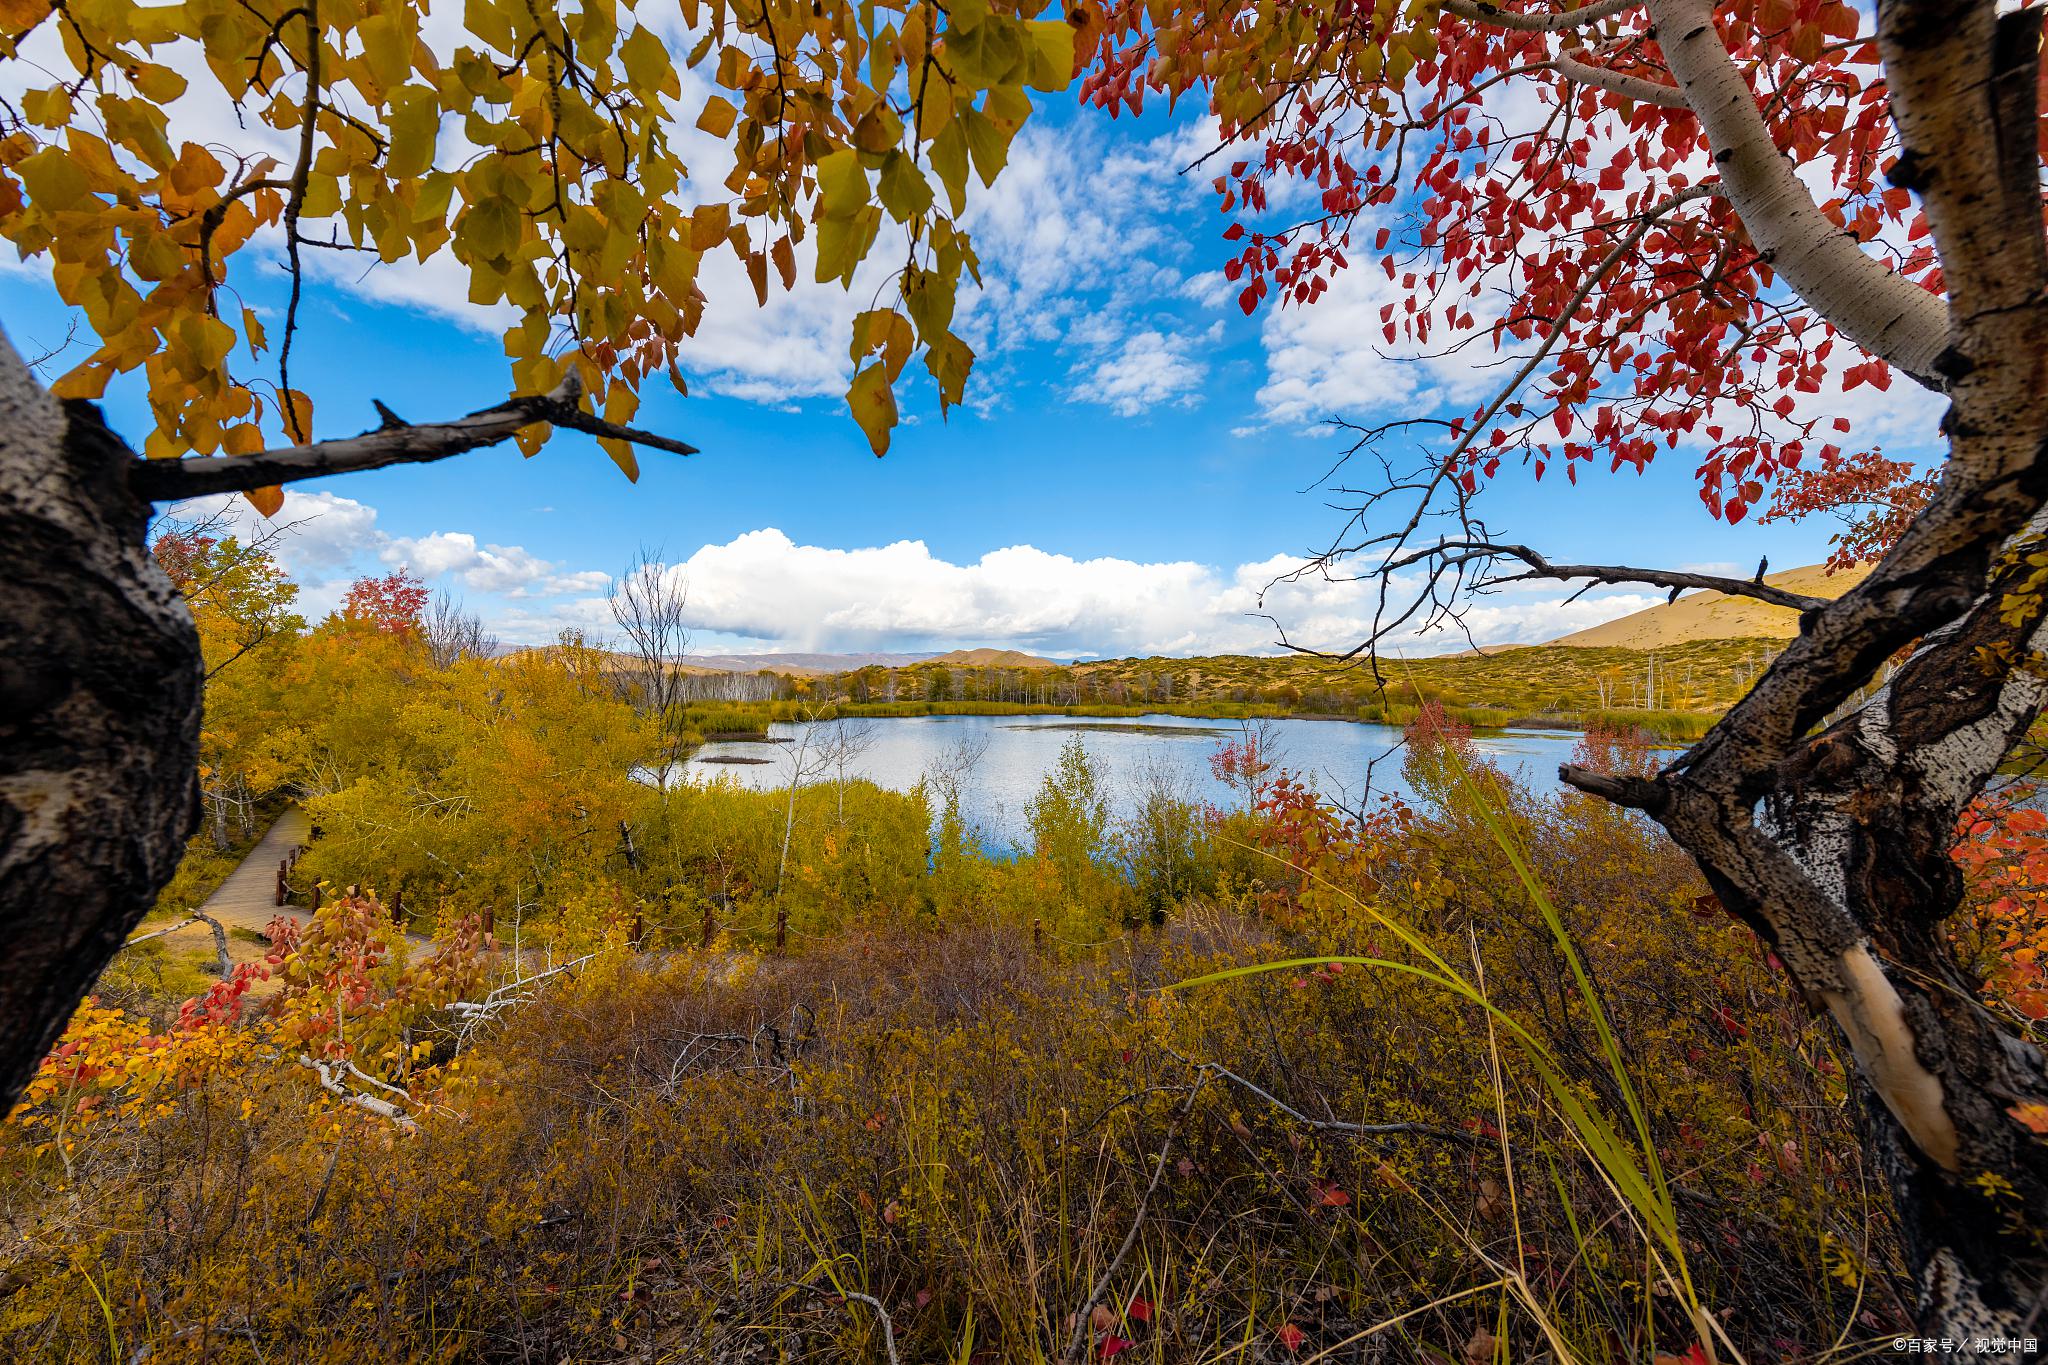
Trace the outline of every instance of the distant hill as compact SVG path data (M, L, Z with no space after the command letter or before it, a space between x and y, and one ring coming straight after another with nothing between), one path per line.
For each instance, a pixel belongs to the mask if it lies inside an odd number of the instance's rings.
M1052 668L1061 666L1056 661L1015 650L1002 650L990 648L979 648L967 650L956 650L927 657L924 662L964 666L1022 668Z
M690 668L721 672L751 672L763 670L791 674L828 674L846 672L869 666L904 667L932 658L928 653L764 653L727 655L691 654L686 659Z
M904 668L929 662L965 667L1046 668L1059 666L1055 661L1013 650L979 648L938 653L828 653L694 654L688 656L686 667L691 671L750 672L765 670L787 674L816 675L846 673L866 667Z
M1682 596L1675 602L1656 606L1547 642L1556 646L1660 649L1691 641L1748 638L1792 639L1797 633L1797 612L1744 597L1732 597L1718 592L1700 591ZM1829 574L1824 566L1815 564L1767 575L1765 582L1790 591L1829 599L1843 594L1869 574L1869 565Z

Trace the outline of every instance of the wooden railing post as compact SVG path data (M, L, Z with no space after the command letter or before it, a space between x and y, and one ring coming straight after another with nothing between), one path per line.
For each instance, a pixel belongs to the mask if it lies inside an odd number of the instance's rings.
M288 895L288 889L287 875L289 868L289 860L281 860L277 869L274 905L281 907L287 903Z

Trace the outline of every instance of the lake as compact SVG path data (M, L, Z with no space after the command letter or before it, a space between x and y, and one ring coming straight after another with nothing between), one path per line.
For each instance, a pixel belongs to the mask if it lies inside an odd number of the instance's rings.
M1103 775L1113 815L1124 815L1153 771L1165 770L1195 799L1230 807L1242 798L1210 773L1210 755L1240 733L1233 722L1158 715L1120 720L1025 715L888 718L847 723L865 729L866 747L847 761L847 772L893 790L908 790L923 776L946 765L963 745L982 751L961 787L963 812L988 847L999 849L1029 841L1025 808L1069 739L1080 737ZM1355 805L1372 768L1372 791L1408 794L1401 770L1399 728L1339 721L1287 719L1271 722L1277 762L1301 774L1326 796ZM687 781L730 779L749 788L776 788L787 783L802 726L777 723L768 742L713 742L684 762ZM1570 758L1578 737L1568 732L1509 730L1474 737L1474 748L1483 758L1532 783L1554 783L1555 768ZM829 723L811 739L829 741Z

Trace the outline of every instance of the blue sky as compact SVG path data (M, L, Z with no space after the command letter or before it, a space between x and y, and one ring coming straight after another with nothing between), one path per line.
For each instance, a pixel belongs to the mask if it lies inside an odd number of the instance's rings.
M280 552L315 612L333 604L351 576L405 564L481 613L507 641L543 641L564 626L607 629L602 583L644 545L688 574L701 650L723 652L1012 646L1063 657L1264 649L1275 633L1248 613L1258 586L1328 541L1341 519L1311 485L1347 443L1321 419L1383 420L1446 404L1467 409L1494 375L1378 355L1377 308L1389 286L1376 269L1355 271L1313 307L1243 316L1218 271L1228 250L1207 177L1178 170L1209 144L1196 117L1111 120L1056 101L1025 127L1005 175L971 216L989 287L962 304L979 358L967 406L942 421L928 383L909 386L892 453L877 461L844 411L846 324L874 287L806 286L759 309L734 268L709 283L711 313L686 365L692 396L651 387L636 423L701 446L690 459L643 452L641 481L630 485L586 438L562 434L532 461L508 447L446 462L297 485L281 518L296 525ZM359 272L352 260L315 289L293 370L330 437L374 426L373 396L417 421L489 406L506 393L498 319L467 306L456 267ZM1496 531L1563 558L1678 566L1795 566L1824 558L1829 525L1728 527L1706 516L1683 448L1650 469L1539 485L1522 472L1504 473L1482 504ZM1539 640L1644 606L1656 597L1619 589L1560 605L1570 590L1547 586L1491 600L1473 619L1481 642ZM1296 637L1318 645L1349 645L1370 614L1361 588L1284 592L1268 603ZM37 263L0 271L0 317L25 354L64 336L67 315ZM1932 433L1933 405L1899 385L1854 394L1857 418L1903 451ZM109 390L109 418L139 446L147 413L132 382ZM236 282L260 306L276 287L251 263Z

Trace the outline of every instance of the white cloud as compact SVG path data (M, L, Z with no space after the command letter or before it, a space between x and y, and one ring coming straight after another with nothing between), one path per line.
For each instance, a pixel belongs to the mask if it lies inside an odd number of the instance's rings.
M563 572L557 564L537 557L523 547L492 544L479 546L474 536L465 532L436 532L424 537L392 539L383 545L378 556L388 565L409 567L425 581L452 577L470 590L515 598L548 597L602 591L609 581L607 574L597 571Z
M1117 339L1103 348L1101 358L1091 365L1076 366L1087 375L1086 384L1073 395L1079 399L1104 405L1120 416L1137 416L1161 405L1191 406L1198 402L1208 367L1193 353L1196 342L1181 334L1148 330Z
M800 544L771 527L703 547L665 570L688 581L689 625L705 641L781 650L1010 646L1061 656L1271 652L1276 646L1275 617L1296 645L1349 648L1369 632L1379 593L1374 583L1315 577L1275 584L1300 563L1283 555L1221 568L1187 560L1080 559L1022 544L993 550L970 562L949 562L916 539L849 549ZM396 538L378 529L376 508L329 493L288 492L280 517L267 524L242 499L208 498L174 509L184 519L217 512L243 537L283 526L273 551L301 588L301 608L314 618L338 605L352 578L407 565L429 584L463 593L502 638L523 644L550 640L566 627L602 636L611 629L604 572L570 569L521 547L482 543L465 531ZM1477 643L1535 642L1608 620L1662 600L1636 593L1611 592L1565 601L1569 589L1533 586L1479 600L1466 622ZM1395 640L1394 647L1426 652L1466 647L1464 634L1440 634Z
M1297 645L1349 647L1369 632L1378 594L1376 584L1314 578L1268 587L1299 563L1285 555L1223 569L1190 561L1145 562L1109 557L1083 560L1025 545L996 549L967 564L940 559L922 540L848 549L801 545L771 527L703 548L668 570L688 579L691 626L701 632L761 642L764 648L804 651L887 647L1012 646L1060 656L1270 652L1277 634L1263 613L1277 618ZM1542 640L1649 606L1657 599L1632 592L1565 600L1568 589L1535 588L1484 599L1468 616L1472 637L1481 643ZM544 638L563 625L592 625L594 599L494 623L508 637ZM1465 636L1436 635L1399 640L1396 645L1423 651L1465 648Z
M1425 348L1398 334L1395 342L1386 340L1380 313L1388 303L1400 309L1412 294L1401 278L1389 279L1374 259L1359 259L1333 276L1324 294L1311 304L1266 304L1260 337L1267 359L1267 376L1255 399L1265 421L1297 426L1332 417L1431 411L1444 404L1473 405L1505 379L1502 357L1482 335L1464 350L1444 351L1442 341ZM1471 309L1482 334L1493 316L1491 300L1460 300ZM1368 238L1376 228L1364 219L1357 235Z
M470 533L441 531L417 538L393 537L377 527L377 509L353 499L331 493L288 490L277 517L266 521L242 497L224 495L192 500L171 510L182 522L217 517L225 531L247 540L274 534L268 546L286 573L301 585L301 607L316 616L338 605L353 577L408 567L429 585L514 599L545 598L602 592L609 580L603 572L568 570L517 545L479 544Z

